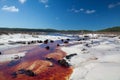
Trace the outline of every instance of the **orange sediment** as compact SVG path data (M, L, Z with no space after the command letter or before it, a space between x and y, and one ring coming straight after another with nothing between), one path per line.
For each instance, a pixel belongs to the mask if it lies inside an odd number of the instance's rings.
M61 59L66 56L66 53L62 51L59 49L49 50L43 49L45 48L36 47L36 48L28 52L25 57L21 59L19 63L12 66L9 66L7 65L8 63L0 65L0 80L69 80L69 78L72 72L72 67L67 68L62 66L57 63L57 61ZM18 74L16 78L13 78L11 75L12 73L17 71L21 69L24 69L33 71L36 75L37 76L30 77L32 76L28 76L24 74ZM54 59L54 61L50 61L45 59L47 57L49 57Z

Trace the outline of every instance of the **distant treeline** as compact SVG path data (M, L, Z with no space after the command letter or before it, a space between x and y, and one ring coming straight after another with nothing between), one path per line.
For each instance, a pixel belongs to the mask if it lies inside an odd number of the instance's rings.
M89 30L63 30L49 29L34 29L20 28L0 28L0 33L4 33L13 32L47 32L45 33L51 32L55 32L68 33L78 33L82 32L80 33L84 32L82 33L93 32L120 32L120 26L116 26L118 27L114 27L100 30L95 31Z
M106 28L108 29L97 30L100 32L120 32L120 26L116 26L117 27Z
M53 29L33 29L21 28L0 28L0 31L15 31L16 33L16 31L29 32L57 32L57 30Z
M72 33L85 32L93 32L89 30L63 30L49 29L34 29L20 28L0 28L0 32L47 32L45 33L52 32L61 32L65 33L69 32Z

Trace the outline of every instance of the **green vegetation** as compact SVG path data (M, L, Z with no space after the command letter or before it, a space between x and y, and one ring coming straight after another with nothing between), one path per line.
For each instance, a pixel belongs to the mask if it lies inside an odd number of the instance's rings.
M0 33L4 33L13 32L48 32L46 33L51 32L56 32L69 33L76 33L85 32L83 33L90 32L120 32L120 26L116 26L116 27L109 28L96 31L84 30L63 30L49 29L34 29L20 28L0 28Z
M109 28L101 30L97 30L100 32L120 32L120 26L116 26L116 27Z
M72 33L83 32L81 31L86 32L93 32L89 30L63 30L49 29L34 29L20 28L0 28L0 32L61 32L65 33L63 32L67 33L68 32Z

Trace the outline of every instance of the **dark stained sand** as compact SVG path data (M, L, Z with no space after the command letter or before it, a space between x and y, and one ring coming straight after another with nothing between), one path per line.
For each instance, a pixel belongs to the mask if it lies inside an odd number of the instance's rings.
M73 70L72 67L67 68L62 66L57 63L57 61L61 59L66 56L66 53L60 50L60 48L55 45L57 44L52 44L54 45L50 46L50 50L47 50L43 47L38 46L34 47L34 49L29 50L27 54L26 52L26 56L21 59L17 61L12 65L7 65L10 63L8 62L1 64L0 65L0 80L69 80L69 78ZM17 77L13 78L13 76L11 74L14 72L16 72L21 69L30 70L34 72L37 75L32 77L24 74L18 74ZM46 60L46 57L50 57L54 59L55 60L48 61L50 60ZM8 52L10 53L9 50Z

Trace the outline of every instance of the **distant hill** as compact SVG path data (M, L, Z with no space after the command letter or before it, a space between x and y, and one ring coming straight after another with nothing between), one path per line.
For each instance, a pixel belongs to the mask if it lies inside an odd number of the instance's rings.
M120 26L116 26L116 27L107 28L107 29L98 30L98 32L120 32Z
M0 32L58 32L69 33L73 33L86 32L91 32L93 31L87 30L63 30L49 29L35 29L21 28L0 28Z
M34 29L22 28L0 28L0 31L14 31L12 32L16 31L15 32L19 31L24 32L57 32L57 30L53 29Z
M96 32L120 32L120 26L115 26L117 27L113 27L109 28L96 31L88 30L63 30L49 29L35 29L21 28L0 28L0 33L8 33L12 32L13 33L18 32L16 33L23 32L47 32L45 33L53 32L51 33L55 32L68 33L80 33L84 32L82 33Z

